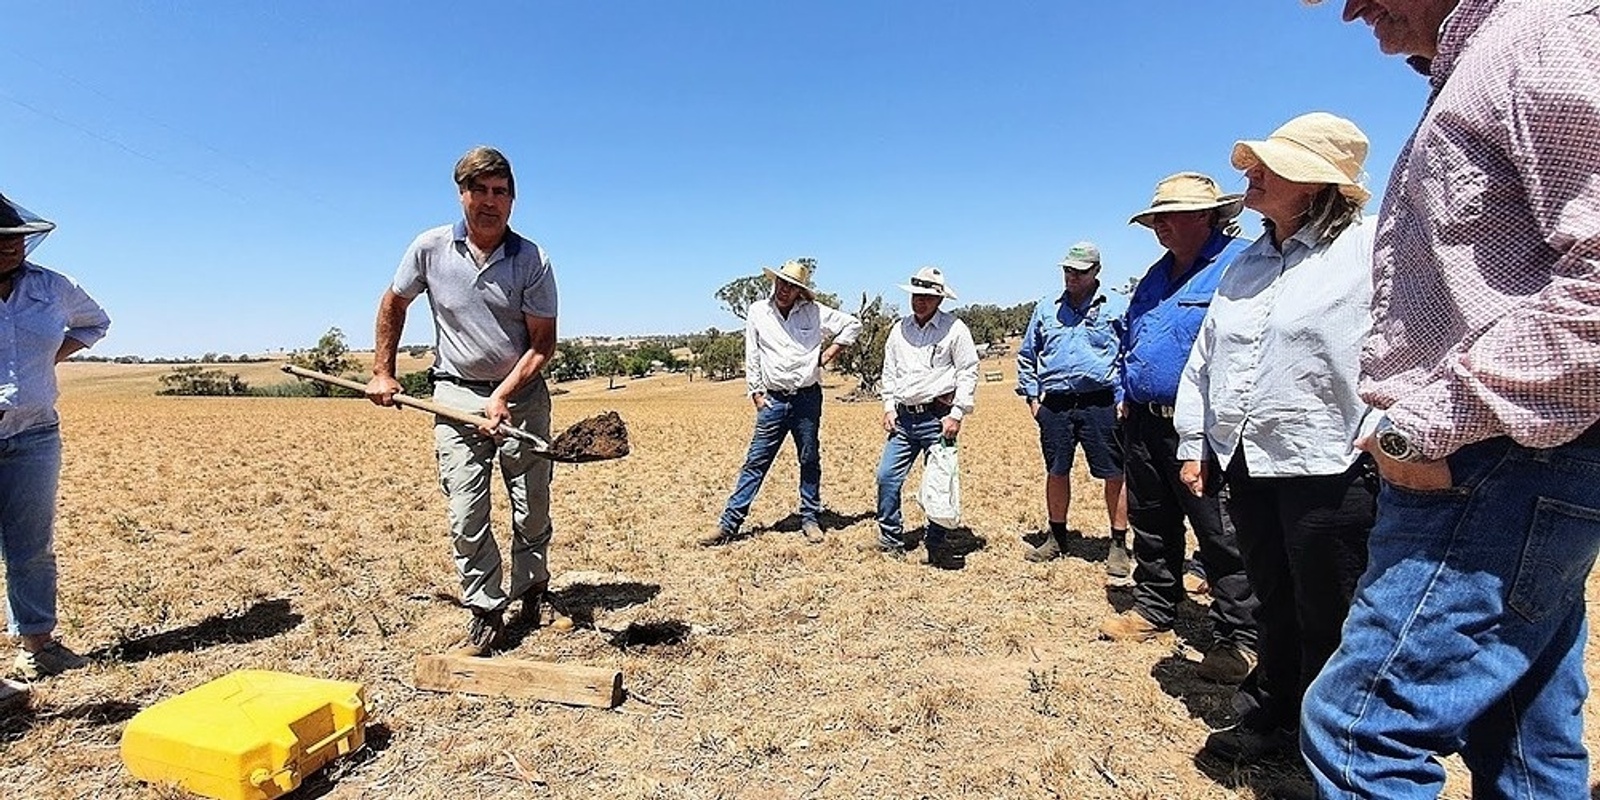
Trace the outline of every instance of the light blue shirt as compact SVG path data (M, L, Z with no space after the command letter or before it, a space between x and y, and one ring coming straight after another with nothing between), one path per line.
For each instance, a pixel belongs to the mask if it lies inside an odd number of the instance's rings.
M1180 381L1174 424L1180 440L1177 455L1181 460L1200 460L1208 447L1224 467L1242 450L1252 477L1327 476L1344 472L1360 455L1353 442L1377 420L1357 393L1362 341L1371 327L1373 222L1365 219L1351 225L1330 243L1318 245L1306 229L1288 239L1281 254L1266 233L1241 253L1224 272Z
M436 368L468 380L499 381L509 374L530 346L525 315L553 319L558 315L557 290L553 269L539 245L508 229L503 240L480 269L469 250L464 222L425 231L411 244L400 263L390 289L407 300L427 291L437 337Z
M59 394L56 377L56 355L67 336L88 347L103 339L111 323L107 314L72 278L24 260L20 273L14 278L11 298L0 302L0 412L0 439L33 429L59 423L55 404Z
M1100 286L1083 307L1073 308L1067 292L1043 299L1038 303L1025 331L1017 354L1018 377L1017 393L1025 398L1039 398L1048 393L1081 393L1112 390L1120 403L1121 389L1117 366L1127 301L1121 294L1100 292Z

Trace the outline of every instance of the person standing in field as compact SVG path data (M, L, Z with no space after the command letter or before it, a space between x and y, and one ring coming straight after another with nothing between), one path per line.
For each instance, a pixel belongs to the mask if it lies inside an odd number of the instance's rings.
M1184 594L1185 518L1197 541L1199 558L1210 583L1212 642L1197 670L1201 678L1239 684L1256 664L1255 600L1233 531L1223 517L1217 481L1198 497L1181 484L1177 434L1173 421L1180 378L1222 274L1249 243L1227 232L1243 208L1243 195L1223 193L1214 179L1201 173L1183 172L1159 181L1151 206L1129 220L1150 228L1166 251L1139 282L1130 299L1122 345L1123 422L1128 510L1136 568L1133 608L1102 623L1101 635L1114 640L1146 640L1171 628Z
M373 375L365 393L375 404L390 405L401 387L395 375L397 351L409 303L426 292L436 331L433 402L487 417L482 427L435 417L434 439L464 605L472 612L467 633L468 647L480 653L490 650L504 630L504 610L521 597L523 617L537 623L550 578L547 556L552 533L550 514L551 462L535 456L529 444L496 433L503 424L549 438L551 405L542 370L555 351L558 291L552 266L540 246L509 228L516 187L510 161L494 148L478 147L467 152L455 165L454 176L463 213L461 221L422 232L410 245L378 307ZM493 463L498 462L511 507L511 547L509 593L506 588L504 561L491 530L490 483Z
M6 583L6 616L8 631L21 645L13 665L16 672L29 681L86 666L86 661L53 637L57 622L57 571L53 537L62 448L55 365L104 338L111 322L105 311L73 279L29 261L26 256L55 226L0 196L0 546L4 559ZM26 701L26 686L6 680L0 684L0 704Z
M1372 328L1362 350L1359 392L1383 416L1359 444L1374 456L1382 479L1368 557L1339 647L1308 691L1302 713L1301 746L1322 797L1404 799L1438 796L1446 778L1437 756L1458 752L1472 774L1472 795L1481 798L1585 798L1592 794L1583 729L1585 700L1586 582L1600 548L1600 33L1600 3L1595 0L1346 0L1343 18L1369 23L1383 52L1407 55L1432 89L1420 122L1396 161L1377 223L1373 263Z
M902 289L910 293L912 314L901 318L890 331L886 342L880 387L884 412L881 424L888 435L876 474L878 539L866 547L902 559L907 549L901 510L901 491L915 457L942 442L955 442L964 418L974 410L979 358L968 326L952 314L939 310L943 300L957 298L938 268L926 267L919 270ZM948 530L929 519L923 541L928 565L946 566L945 540Z
M756 411L755 429L736 486L714 531L698 541L703 546L716 546L735 539L785 436L793 436L799 462L799 511L803 535L809 543L820 543L825 538L818 518L822 508L819 428L822 408L821 370L858 337L861 323L853 316L815 302L812 280L813 264L808 260L790 260L776 270L762 268L773 283L772 296L749 305L744 336L746 377L749 397Z
M1071 533L1066 525L1071 501L1071 470L1076 448L1081 444L1092 477L1103 481L1111 538L1106 566L1108 577L1119 581L1128 575L1131 563L1127 553L1127 515L1125 503L1122 448L1118 438L1117 406L1121 388L1117 366L1126 304L1118 294L1102 292L1100 252L1091 241L1074 244L1059 265L1064 273L1065 291L1040 300L1031 316L1017 353L1018 392L1025 400L1038 426L1046 468L1045 491L1050 536L1026 555L1027 561L1050 561L1067 551Z
M1265 232L1234 259L1222 276L1181 378L1174 421L1183 484L1198 498L1225 482L1224 510L1232 526L1255 599L1258 663L1233 698L1238 724L1210 735L1202 751L1206 756L1243 764L1295 753L1300 705L1306 687L1339 644L1340 630L1366 559L1367 538L1373 522L1375 485L1371 460L1352 445L1373 415L1356 391L1360 344L1370 327L1372 223L1360 213L1370 194L1359 182L1369 142L1353 122L1318 111L1288 121L1263 140L1239 141L1230 160L1249 180L1244 204L1262 215Z

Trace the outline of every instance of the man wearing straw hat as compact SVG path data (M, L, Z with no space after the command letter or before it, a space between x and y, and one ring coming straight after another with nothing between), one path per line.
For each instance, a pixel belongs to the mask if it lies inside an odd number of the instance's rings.
M860 331L860 321L847 313L816 303L812 286L813 260L802 259L785 262L779 269L762 268L774 284L771 296L748 307L745 331L745 366L748 394L756 412L755 430L735 487L714 532L698 541L703 547L723 544L735 539L784 438L793 436L798 459L801 530L808 542L819 543L825 538L818 518L822 508L819 429L822 408L821 369L855 340Z
M492 147L470 149L457 163L454 172L464 219L423 233L409 247L378 309L373 374L366 395L379 405L390 405L401 387L395 375L397 350L409 303L426 291L437 334L434 402L489 418L481 428L436 416L434 434L441 486L447 498L452 538L464 605L471 611L466 645L479 653L490 650L504 630L504 610L520 596L523 617L537 624L550 576L547 557L552 531L549 511L551 463L534 456L529 445L513 437L498 441L494 431L503 422L549 439L551 405L542 370L555 350L558 294L551 264L540 246L508 228L516 189L509 160ZM490 481L494 462L498 461L511 506L510 591L504 588L505 565L491 529Z
M1167 252L1146 273L1131 296L1122 345L1123 427L1128 508L1136 566L1133 608L1104 622L1101 633L1114 640L1144 640L1171 628L1184 593L1185 518L1197 541L1199 558L1210 583L1212 642L1197 672L1209 680L1240 683L1253 667L1256 635L1253 613L1255 602L1234 535L1225 522L1219 500L1220 480L1197 497L1180 483L1177 434L1173 420L1180 377L1223 271L1249 243L1228 233L1243 207L1242 194L1224 194L1211 176L1184 171L1159 181L1151 206L1129 219L1150 229Z
M884 412L881 424L888 435L876 474L878 539L867 547L903 559L908 544L903 533L901 491L914 459L930 447L957 439L964 418L973 411L979 364L977 352L969 328L951 313L939 310L943 300L957 298L939 268L923 267L901 289L911 294L911 314L901 318L890 331L885 346L881 391ZM928 565L947 566L944 548L947 530L929 519L923 542Z
M71 278L28 261L27 255L55 226L0 197L0 549L4 554L6 585L6 617L8 632L21 643L13 668L23 677L31 680L85 666L87 662L53 637L57 616L57 567L52 543L62 448L57 403L56 364L102 339L111 323L103 309ZM6 680L0 683L0 705L26 701L27 686Z
M1476 797L1574 798L1592 795L1584 736L1586 615L1584 585L1600 548L1600 195L1600 3L1585 0L1345 0L1344 19L1369 23L1383 53L1403 55L1428 78L1432 92L1418 127L1395 163L1377 225L1373 264L1373 325L1361 357L1360 395L1382 414L1374 434L1359 441L1375 457L1383 480L1364 573L1343 630L1343 642L1310 688L1303 703L1301 744L1322 797L1435 798L1446 783L1438 755L1458 752L1471 772Z
M1024 556L1028 561L1047 562L1067 552L1071 533L1066 525L1071 501L1071 470L1076 448L1082 445L1091 477L1104 481L1104 493L1111 531L1110 550L1125 549L1127 533L1122 448L1117 439L1116 407L1121 389L1117 365L1125 303L1119 294L1100 291L1101 255L1096 245L1086 241L1073 245L1059 265L1063 272L1065 291L1039 300L1026 329L1017 354L1018 394L1024 398L1040 430L1040 442L1046 466L1045 490L1049 528L1048 538Z

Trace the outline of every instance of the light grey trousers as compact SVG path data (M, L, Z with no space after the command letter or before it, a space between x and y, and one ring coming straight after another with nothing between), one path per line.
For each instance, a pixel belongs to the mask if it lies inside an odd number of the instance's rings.
M528 444L509 438L498 445L474 426L436 417L434 430L441 488L447 499L449 523L464 604L476 611L499 611L532 587L549 581L547 558L552 529L549 511L552 463L533 455ZM510 400L511 425L550 439L550 396L542 375ZM510 592L504 591L504 564L490 525L492 507L490 489L493 462L498 461L511 508ZM441 382L436 384L433 400L442 405L481 414L490 391Z

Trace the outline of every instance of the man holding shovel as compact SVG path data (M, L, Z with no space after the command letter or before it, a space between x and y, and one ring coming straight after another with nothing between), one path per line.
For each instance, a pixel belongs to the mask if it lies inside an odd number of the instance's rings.
M446 497L463 602L472 613L467 638L470 649L487 652L503 632L505 607L520 596L524 616L536 622L549 580L547 553L552 531L549 510L551 463L536 456L530 443L494 435L501 423L549 439L550 398L541 370L555 351L557 319L557 290L553 270L541 247L508 228L516 188L509 161L494 148L476 147L459 159L454 172L464 220L423 232L409 247L378 308L373 376L365 392L374 403L391 406L401 387L395 375L396 354L409 303L426 291L436 330L435 403L485 416L489 423L479 426L435 416L435 440L441 487ZM510 499L512 534L509 593L503 588L504 563L490 527L490 477L496 459Z

